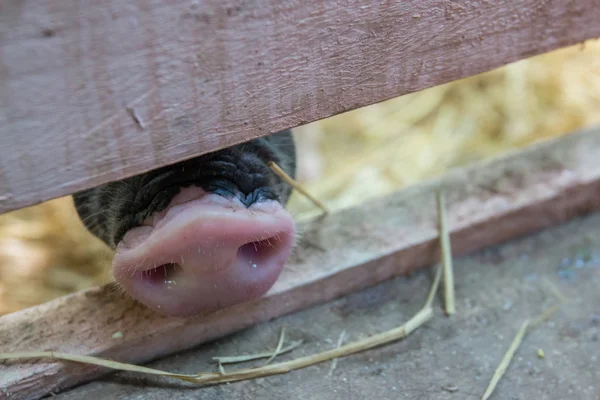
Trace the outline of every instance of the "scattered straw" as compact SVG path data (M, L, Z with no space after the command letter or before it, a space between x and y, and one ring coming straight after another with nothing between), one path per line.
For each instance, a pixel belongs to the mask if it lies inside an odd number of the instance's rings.
M367 350L404 339L410 334L432 318L433 310L428 300L434 296L430 295L423 308L403 325L398 327L340 347L312 355L298 358L290 361L237 370L232 372L225 372L221 363L218 373L212 372L188 375L175 373L108 360L90 356L82 356L50 351L40 352L0 353L0 360L51 358L96 365L116 370L137 372L152 375L157 375L199 384L213 384L238 381L280 374L314 365ZM439 283L439 278L433 281L430 293L436 293ZM280 350L282 345L277 345Z
M498 383L504 374L508 367L514 355L521 343L529 325L529 321L527 319L522 325L503 358L493 375L489 385L488 386L481 399L485 400L489 399Z
M499 381L507 369L515 353L522 342L525 334L534 329L540 324L546 320L555 312L559 309L561 304L556 304L545 310L539 317L535 319L533 323L529 323L529 319L524 322L504 356L500 364L497 368L481 400L486 400L490 397ZM538 356L540 356L540 350L538 350ZM542 352L542 359L543 357L543 350Z
M447 223L447 219L445 205L445 198L443 192L439 191L437 194L437 200L439 224L441 246L442 250L442 264L444 275L444 285L445 311L447 315L451 315L456 312L455 303L454 277L453 270L451 247Z
M426 307L431 307L440 282L442 274L442 269L443 268L439 267L437 269L432 287L428 295L426 302Z
M332 363L328 374L330 377L337 366L337 364L338 358L334 358L332 361ZM339 336L336 348L342 347L341 346L345 337L345 330L343 330Z
M560 302L564 304L568 303L568 299L562 293L558 287L554 284L547 278L544 278L543 280L545 284L550 291Z
M545 321L560 308L560 304L556 304L546 310L537 318L534 321L531 325L531 329L535 328Z
M317 199L310 194L301 184L292 178L282 169L274 162L270 161L268 164L271 169L282 179L299 192L309 199L312 203L323 211L323 215L329 214L329 211L327 207Z
M403 339L434 316L431 307L425 307L402 326L338 348L289 361L252 368L241 369L233 372L221 372L217 373L211 372L188 375L175 373L108 360L90 356L82 356L52 351L40 352L0 353L0 360L50 358L58 359L96 365L116 370L136 372L145 374L162 376L199 384L212 384L238 381L286 373L290 371L304 368L331 360L335 358L343 357Z
M284 341L285 337L285 327L282 327L279 338L278 343L274 352L273 353L265 363L265 366L271 363L274 358L279 354L280 354Z
M224 365L229 364L241 363L271 357L274 352L265 352L256 354L237 356L220 356L211 358L215 361ZM279 355L287 353L295 349L300 346L304 342L301 340L297 341L291 342L288 346L281 348L277 354Z

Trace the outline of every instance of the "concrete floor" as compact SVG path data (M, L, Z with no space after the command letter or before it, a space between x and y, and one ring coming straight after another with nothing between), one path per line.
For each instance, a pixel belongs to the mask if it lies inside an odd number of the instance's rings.
M547 321L527 336L492 398L497 399L600 399L600 213L526 238L455 260L458 314L450 318L444 316L438 304L435 318L403 341L338 360L337 368L329 375L331 362L282 375L225 385L200 388L166 379L127 373L118 373L53 397L57 399L200 399L312 399L316 400L357 399L479 399L508 346L524 320L538 315L558 301L549 288L548 281L570 300ZM408 277L402 277L324 305L259 325L213 343L152 363L152 367L183 373L191 373L216 369L209 361L215 355L238 355L268 350L274 348L281 326L286 325L288 340L304 339L304 345L276 360L285 360L334 347L341 332L346 330L346 343L400 325L421 308L431 283L431 270L427 269ZM538 348L543 350L545 358L537 357Z

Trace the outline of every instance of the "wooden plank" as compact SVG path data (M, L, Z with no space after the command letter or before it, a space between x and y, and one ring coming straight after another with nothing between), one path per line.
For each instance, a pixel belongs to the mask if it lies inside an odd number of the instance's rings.
M305 235L283 274L269 293L261 299L212 314L191 319L168 318L154 314L107 288L88 290L0 318L0 352L51 350L108 357L127 362L142 363L225 335L263 321L321 303L435 262L439 259L435 191L441 187L445 189L452 243L455 254L463 254L553 225L600 208L600 129L586 133L580 133L538 145L519 153L451 172L441 179L353 208L330 215L325 220L306 222L300 226ZM14 362L0 367L0 388L19 398L35 398L96 377L105 372L94 367L45 361L33 364ZM123 339L112 338L114 332L123 332Z
M293 127L356 108L495 68L510 62L600 36L600 0L543 1L529 0L420 0L398 1L346 0L333 1L257 0L186 0L125 2L118 0L4 0L0 8L0 213L15 209L142 172L286 128Z
M493 399L600 400L600 370L598 366L598 289L600 285L600 212L489 250L485 249L454 261L459 309L451 318L442 318L441 293L436 302L436 316L405 340L339 360L333 374L329 375L332 364L327 363L277 376L210 388L195 388L168 379L128 373L115 374L54 396L50 400L155 400L286 399L341 400L349 399L478 400L519 327L526 318L532 320L557 302L548 282L569 300L545 323L538 325L528 335L518 352L522 360L514 360L495 392ZM221 339L216 343L203 346L150 363L152 368L185 373L216 370L213 356L251 354L274 347L281 327L286 326L286 343L299 339L306 339L301 348L288 355L277 357L279 362L332 349L342 331L346 332L344 343L393 328L409 319L420 309L431 285L430 274L418 274L410 279L396 279L319 306L268 322ZM535 359L538 349L545 350L546 360ZM224 366L227 372L250 365Z

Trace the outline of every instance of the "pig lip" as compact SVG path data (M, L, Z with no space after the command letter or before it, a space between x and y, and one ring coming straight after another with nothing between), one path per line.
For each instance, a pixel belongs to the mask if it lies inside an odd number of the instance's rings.
M184 317L207 312L257 298L265 294L275 282L290 254L295 238L295 229L293 219L277 201L271 201L255 204L248 208L233 201L213 194L205 194L200 197L179 203L175 198L174 204L164 212L149 219L146 225L130 230L117 247L117 253L113 262L113 275L132 297L161 314ZM209 253L206 262L199 262L198 268L182 267L183 272L173 272L179 286L166 289L166 280L151 281L147 275L165 264L176 263L197 255L190 253L190 248L216 253L213 259ZM264 263L264 267L247 272L236 258L245 257L243 249L265 240L276 240L277 253L269 256L269 261ZM170 252L169 249L178 249L183 252ZM181 243L189 243L191 248Z

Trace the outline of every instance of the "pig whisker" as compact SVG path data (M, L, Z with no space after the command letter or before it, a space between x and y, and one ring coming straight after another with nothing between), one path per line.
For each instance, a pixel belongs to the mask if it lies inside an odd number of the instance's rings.
M138 264L132 268L130 268L131 272L131 276L129 277L133 278L135 276L137 268L139 268L140 265L141 267L141 263Z
M131 268L131 277L132 279L135 275L139 267L141 267L146 261L147 257L140 261L142 262L136 264L135 266Z

